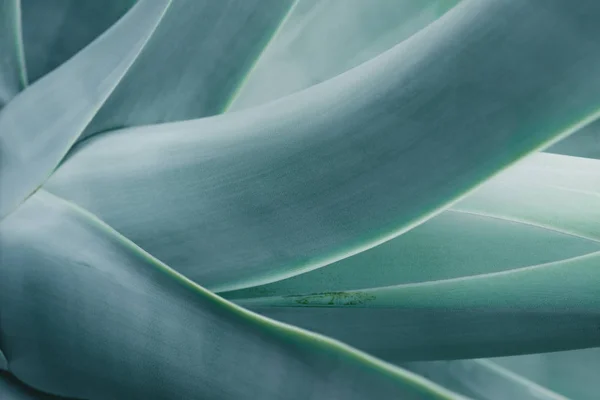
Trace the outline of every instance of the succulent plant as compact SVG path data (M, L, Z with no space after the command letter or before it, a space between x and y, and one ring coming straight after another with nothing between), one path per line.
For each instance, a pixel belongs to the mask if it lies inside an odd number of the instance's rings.
M600 123L600 84L592 77L600 68L600 3L595 0L494 0L0 0L0 399L26 399L595 399L600 388L594 373L600 365L600 299Z

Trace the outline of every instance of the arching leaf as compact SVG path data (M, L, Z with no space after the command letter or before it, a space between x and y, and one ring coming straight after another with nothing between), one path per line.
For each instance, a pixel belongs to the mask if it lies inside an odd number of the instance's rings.
M379 57L343 75L276 102L243 111L206 119L123 130L87 141L58 170L46 188L94 212L120 232L176 270L214 291L232 290L275 281L326 265L384 242L421 223L507 165L596 118L600 88L583 73L600 65L600 54L594 50L600 31L595 15L600 14L600 3L591 0L573 8L561 1L541 2L531 1L481 2L475 0L463 2L431 25ZM209 267L198 267L199 259Z
M0 243L3 259L0 269L0 336L10 372L26 384L49 393L89 399L176 399L311 399L333 398L356 399L381 398L424 399L456 399L460 397L413 374L387 364L336 341L261 317L234 305L196 285L159 262L89 214L43 191L39 191L0 225Z

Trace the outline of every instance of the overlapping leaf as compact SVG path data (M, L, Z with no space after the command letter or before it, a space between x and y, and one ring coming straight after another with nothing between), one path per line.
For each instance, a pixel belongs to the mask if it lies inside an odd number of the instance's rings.
M600 258L600 195L600 161L541 153L529 158L492 179L452 208L405 234L360 254L308 273L270 284L222 294L267 315L334 336L389 360L476 357L596 346L600 344L597 332L599 303L596 295Z
M319 267L374 246L416 225L497 171L548 142L565 135L594 118L600 102L597 86L582 73L600 63L594 40L580 41L600 30L595 18L600 6L591 0L574 9L559 1L541 3L517 1L494 3L471 1L460 4L436 22L385 54L343 75L276 102L244 111L200 120L119 131L88 140L54 175L47 189L89 209L146 250L185 275L213 290L235 289L273 281ZM198 259L210 266L198 268Z
M95 39L112 25L134 4L137 0L112 0L92 1L70 0L17 0L21 3L22 13L23 38L28 79L33 82L41 78L62 64Z
M329 79L378 55L404 40L438 18L459 0L421 0L417 1L361 0L301 0L290 17L264 54L229 109L238 110L276 99Z
M26 384L50 393L89 399L122 398L184 399L211 398L308 399L334 398L355 399L392 397L407 399L451 399L457 396L417 376L376 360L335 341L260 317L238 307L201 288L157 261L94 217L43 191L39 191L2 223L0 234L3 259L0 286L0 338L11 372Z
M408 363L407 368L458 392L467 395L471 398L479 400L503 400L508 399L531 400L568 400L567 398L534 383L488 360L458 360L456 361L447 361Z
M160 20L168 4L167 0L149 0L139 2L130 12L99 39L95 41L61 67L37 82L10 102L0 113L0 220L11 212L47 178L89 123L131 65Z
M23 55L21 32L21 22L19 0L0 0L0 109L6 105L16 94L26 86L27 80Z

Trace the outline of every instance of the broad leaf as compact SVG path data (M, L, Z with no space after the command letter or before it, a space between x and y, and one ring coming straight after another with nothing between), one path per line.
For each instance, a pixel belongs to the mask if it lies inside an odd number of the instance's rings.
M509 270L571 258L600 250L600 161L540 153L533 155L491 179L464 199L445 211L410 231L376 247L322 268L273 283L222 294L228 298L235 299L254 297L295 295L325 292L336 292L456 278Z
M107 130L123 127L191 119L221 113L293 5L294 0L174 0L168 11L136 62L85 132L84 137Z
M554 351L600 346L600 337L598 333L600 300L597 294L597 283L600 278L600 251L594 253L558 262L475 276L354 291L320 293L292 296L256 298L236 301L241 305L266 316L336 338L389 361L430 360L483 357Z
M303 399L314 398L372 399L383 398L424 399L451 399L459 397L424 379L354 350L339 342L261 317L234 305L196 285L159 262L91 215L43 191L39 191L0 225L0 234L3 262L0 268L0 337L11 373L28 385L49 393L89 399L127 398L144 399Z
M29 87L7 105L0 113L0 219L10 213L48 177L106 100L136 58L163 15L168 4L167 0L141 0L131 11L100 38L85 48L61 67Z
M600 159L600 121L596 121L572 135L562 140L545 150L549 152L574 156Z
M104 0L100 1L78 0L20 0L22 9L24 47L29 81L36 81L59 66L74 55L106 30L113 24L134 4L136 0Z
M390 360L474 357L556 350L597 345L598 299L593 295L600 270L600 228L596 222L600 206L600 161L541 153L530 157L487 182L453 207L403 235L357 255L308 273L270 284L221 294L229 299L273 317L331 335ZM485 214L476 210L485 206Z
M21 13L19 0L0 0L0 109L6 105L14 96L26 86L27 80L23 55L21 32Z
M54 396L43 393L28 387L20 382L7 372L0 372L0 398L3 400L56 400L67 399L63 397Z
M62 166L47 185L49 190L91 210L120 232L175 269L212 290L231 290L275 281L326 265L384 242L421 223L501 169L525 155L591 121L600 106L600 82L589 81L585 72L600 66L600 54L594 50L600 39L600 3L590 0L574 8L561 1L545 2L528 1L482 2L475 0L461 3L431 25L379 57L347 73L284 99L251 109L205 119L122 130L86 141Z
M458 2L458 0L421 0L415 1L365 0L301 0L290 17L257 64L230 108L230 110L238 110L266 102L303 89L326 80L344 72L378 55L404 40L439 17Z
M600 382L597 377L600 370L600 348L551 353L525 355L516 357L496 358L492 361L528 379L573 399L582 400L596 400L600 391Z
M477 400L504 400L508 399L531 400L568 400L567 398L518 375L488 360L458 360L453 361L418 362L405 364L407 368L444 386ZM577 399L584 400L578 396Z

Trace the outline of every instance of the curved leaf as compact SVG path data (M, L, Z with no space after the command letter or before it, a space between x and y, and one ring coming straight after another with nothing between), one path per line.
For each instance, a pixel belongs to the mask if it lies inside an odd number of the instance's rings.
M0 109L6 105L11 99L27 85L27 80L23 55L21 32L21 13L19 0L0 0Z
M576 133L558 142L545 150L545 151L553 153L582 157L600 159L600 121L597 121L582 129Z
M103 35L54 72L35 83L9 103L0 113L0 219L10 213L46 179L64 156L114 89L133 62L160 20L168 4L168 0L142 0L122 19Z
M6 370L7 368L7 362L5 357L1 350L0 351L0 371L2 370Z
M499 170L532 151L574 131L595 118L600 102L600 82L589 81L583 72L600 66L600 54L594 50L600 31L596 18L600 13L600 3L590 0L575 8L560 1L539 2L533 1L480 2L475 0L463 2L433 24L377 58L338 77L275 102L243 111L199 120L123 130L89 140L54 174L47 189L91 210L137 244L188 277L215 291L231 290L275 281L326 265L381 243L419 224Z
M487 400L504 400L508 399L531 400L568 400L567 398L534 383L488 360L458 360L454 361L419 362L404 365L409 369L457 392L462 393L474 399Z
M135 63L112 95L88 127L82 138L111 129L203 117L221 113L290 10L295 0L178 0L173 2L160 24Z
M229 109L238 110L266 102L303 89L326 80L346 71L384 52L435 20L459 1L457 0L421 0L417 1L361 0L302 0L294 10L287 22L261 58L243 86Z
M11 372L25 383L46 392L89 399L123 398L184 399L311 399L334 398L355 399L378 398L427 399L451 399L460 397L417 376L358 352L339 342L261 317L232 304L198 286L157 261L94 217L43 191L39 191L0 225L3 261L0 271L0 335Z
M28 77L30 82L36 81L59 66L74 55L114 24L137 0L105 0L101 1L61 0L20 0L22 9L24 46Z
M600 299L597 295L597 283L600 278L600 251L587 255L552 263L476 276L355 291L237 300L238 304L275 319L334 337L384 359L395 362L410 360L431 360L484 357L563 350L600 346Z
M319 269L273 283L221 294L231 300L254 297L295 295L325 292L337 292L455 278L508 270L567 259L600 250L600 161L540 153L531 156L493 178L447 210L410 231L376 247Z
M6 372L0 372L0 398L3 400L54 400L67 399L63 397L54 396L43 393L30 388L25 385Z
M596 400L600 391L600 382L597 377L600 370L600 348L551 353L525 355L521 356L491 359L493 362L541 385L574 399L581 400Z

